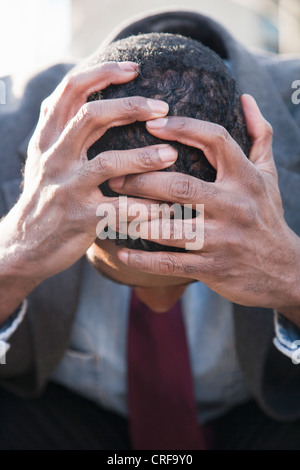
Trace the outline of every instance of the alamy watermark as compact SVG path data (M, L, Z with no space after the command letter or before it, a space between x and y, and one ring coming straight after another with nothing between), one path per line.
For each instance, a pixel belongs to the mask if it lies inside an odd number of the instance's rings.
M296 90L292 93L291 99L293 104L297 105L300 104L300 80L296 80L294 81L293 82L291 88Z
M0 105L6 104L6 85L4 81L0 80Z
M139 238L159 242L165 240L173 240L176 247L176 241L182 241L179 245L187 250L198 250L202 248L204 243L204 204L197 204L193 206L189 204L182 205L178 204L174 204L170 205L165 203L160 204L156 203L146 205L142 203L128 205L127 196L119 196L119 212L118 216L114 205L110 203L104 203L98 206L96 215L102 219L98 222L96 230L97 236L100 240L109 239L116 239L118 234L118 239L126 239L128 236L133 239Z

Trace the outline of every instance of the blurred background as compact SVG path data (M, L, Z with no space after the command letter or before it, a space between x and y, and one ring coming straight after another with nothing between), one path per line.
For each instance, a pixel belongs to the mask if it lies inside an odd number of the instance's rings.
M169 0L96 0L0 0L1 12L0 43L0 75L22 72L64 60L73 61L81 58L93 52L108 33L120 23L132 16L161 7L174 7L183 8L182 4ZM226 27L246 46L252 48L259 48L274 52L287 53L300 53L300 0L185 0L184 8L195 9L214 18Z

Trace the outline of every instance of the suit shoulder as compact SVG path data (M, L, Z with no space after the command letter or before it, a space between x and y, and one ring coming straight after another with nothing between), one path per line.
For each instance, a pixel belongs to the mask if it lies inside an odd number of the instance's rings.
M22 70L14 75L2 77L0 81L2 93L2 104L0 107L0 115L13 113L17 113L20 109L25 107L30 102L31 107L33 103L39 103L52 92L63 78L75 64L69 63L58 63L44 69L36 70L31 73L22 74Z
M300 55L282 54L267 54L265 55L258 55L257 58L261 65L263 65L268 72L272 80L279 90L290 89L293 81L300 78Z
M273 55L262 55L257 57L260 63L264 66L267 71L269 76L288 110L299 127L300 127L300 105L294 103L293 96L295 92L295 85L300 79L300 55L282 54L282 55L271 54Z
M0 185L5 181L13 180L17 178L21 178L21 168L24 162L20 157L20 149L26 140L32 133L39 117L41 103L47 96L51 94L61 80L72 67L72 64L58 64L25 77L24 79L19 76L4 77L2 83L4 84L5 98L5 103L0 105Z

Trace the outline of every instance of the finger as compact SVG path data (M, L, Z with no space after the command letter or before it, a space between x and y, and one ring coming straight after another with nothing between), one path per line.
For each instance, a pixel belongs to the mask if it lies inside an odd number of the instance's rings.
M140 238L153 241L162 245L183 248L186 250L202 250L204 243L204 217L200 215L196 218L187 220L177 219L173 220L169 218L156 219L152 219L148 221L135 221L138 219L134 219L126 228L125 226L126 232L131 238Z
M80 232L82 232L83 223L95 228L95 224L100 221L106 222L102 224L104 229L108 225L114 226L118 232L118 227L136 220L137 216L141 222L157 218L162 217L162 212L157 207L157 201L151 200L145 200L130 198L125 196L115 197L103 197L98 189L91 198L83 204L74 204L68 213L68 217L73 219L74 224L78 223ZM68 190L74 191L71 185Z
M205 204L205 208L208 212L217 210L222 211L224 207L224 203L228 200L228 196L224 192L222 188L213 183L208 183L194 177L177 172L152 172L136 175L130 175L123 178L114 179L109 181L110 187L115 191L121 194L129 194L133 196L156 199L156 200L182 204L190 204L195 209L197 209L197 204Z
M162 101L149 99L142 97L130 97L126 98L89 102L83 105L62 134L57 144L63 143L66 147L66 154L73 154L75 159L81 153L85 154L88 148L98 139L111 127L126 125L138 121L144 121L152 117L166 115L168 111L168 105Z
M126 223L134 220L138 217L140 221L144 221L157 219L167 217L169 213L168 206L167 204L161 205L157 201L149 199L137 199L125 196L109 197L100 196L101 199L97 207L103 205L114 212L115 210L116 218L116 223L122 222Z
M264 119L254 98L250 95L244 94L241 98L248 133L252 140L253 141L249 157L250 161L254 163L255 167L262 171L268 172L277 177L277 173L273 157L272 148L273 133L272 126Z
M177 153L175 149L169 145L161 144L163 145L148 146L143 148L121 151L110 151L101 153L93 159L86 163L82 171L84 171L82 182L85 184L98 185L110 178L126 175L130 173L139 173L163 169L173 164L177 157Z
M146 123L147 129L150 133L162 139L173 140L180 142L186 145L201 149L211 164L217 171L217 180L221 180L227 175L231 176L244 173L244 167L249 166L249 161L239 146L226 130L225 128L217 124L186 117L171 117L153 120Z
M114 232L128 234L128 227L132 222L136 222L137 217L141 224L146 221L158 219L162 217L167 213L167 209L163 208L157 204L157 201L140 199L129 198L126 196L120 196L118 197L103 197L100 203L95 209L94 213L97 217L99 221L97 228L97 235L99 236L108 225Z
M72 72L67 75L58 86L50 97L45 102L43 106L44 115L48 117L50 122L55 122L58 126L65 125L72 117L76 115L81 106L86 102L89 96L93 93L104 89L112 84L119 84L126 83L136 77L139 72L138 65L133 62L106 62L85 69L77 72Z
M141 199L130 198L126 196L120 196L116 198L114 204L115 204L117 219L117 230L121 224L126 224L132 221L136 222L137 218L141 222L164 218L162 217L167 217L168 211L168 204L159 204L158 201L153 200Z
M200 256L190 252L186 253L158 252L146 252L138 250L133 250L123 249L118 251L118 257L124 264L141 271L153 274L179 277L194 278L197 276L202 264Z

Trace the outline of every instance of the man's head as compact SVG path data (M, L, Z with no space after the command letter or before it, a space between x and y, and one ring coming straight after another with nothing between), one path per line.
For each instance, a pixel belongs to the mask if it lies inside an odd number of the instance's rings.
M227 66L220 57L197 41L177 35L158 33L144 35L133 36L113 43L90 61L90 65L106 61L134 61L140 65L140 73L134 81L120 85L113 85L102 91L89 96L89 100L119 98L138 95L166 101L170 107L169 115L190 117L221 124L237 142L248 156L250 143L247 133L240 101L240 96L235 82ZM145 124L139 122L129 125L110 129L87 151L90 159L102 152L110 150L123 150L161 143L166 143L147 132ZM165 171L178 171L211 182L215 181L216 171L210 164L201 150L172 141L168 143L178 151L178 157L175 164ZM143 242L129 239L116 242L132 248L153 250L157 251L166 249L171 252L170 248L151 242ZM100 188L107 197L116 195L105 182ZM100 242L101 249L117 251L116 247L112 247L113 241ZM124 273L120 277L116 270L108 270L108 274L120 282ZM167 280L162 278L152 281L158 285L164 284ZM146 277L144 286L154 284ZM96 246L91 257L95 260ZM170 285L176 285L173 278Z

